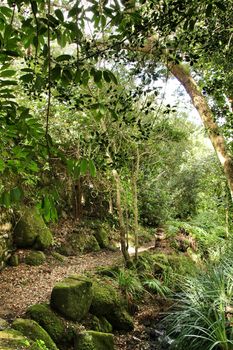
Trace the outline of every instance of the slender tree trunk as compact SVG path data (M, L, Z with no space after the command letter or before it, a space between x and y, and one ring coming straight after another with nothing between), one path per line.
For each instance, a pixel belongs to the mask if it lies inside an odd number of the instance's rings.
M138 193L137 184L139 172L139 164L140 160L138 147L137 146L136 155L136 162L134 170L132 176L132 182L133 200L134 220L134 229L135 247L135 259L137 262L138 256Z
M126 225L125 223L126 233L126 248L128 251L129 245L129 213L128 208L126 205L125 212L125 221Z
M128 264L130 262L130 258L126 245L126 231L124 223L123 214L121 203L121 193L120 178L116 170L113 170L113 174L116 184L116 189L117 195L116 202L118 214L120 230L120 237L121 251L124 258L126 264Z
M203 122L204 126L207 130L209 137L216 152L220 162L223 167L224 172L227 180L229 189L230 189L231 197L233 200L233 162L232 158L228 152L224 138L221 133L217 124L215 123L211 109L209 107L205 97L201 92L197 84L188 71L181 65L169 64L168 67L170 71L180 82L186 90L189 95Z
M110 192L109 197L109 211L108 209L109 214L113 214L113 206L112 195Z
M81 220L82 216L82 188L81 179L79 178L75 184L74 187L74 195L73 206L74 218L77 220Z

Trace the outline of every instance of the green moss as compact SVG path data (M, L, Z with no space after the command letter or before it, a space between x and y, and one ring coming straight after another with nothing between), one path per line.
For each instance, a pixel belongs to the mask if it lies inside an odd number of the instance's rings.
M90 311L95 315L99 316L103 316L107 315L112 312L115 308L121 306L122 302L122 300L120 296L112 285L106 282L100 281L95 280L93 283L93 298Z
M14 231L14 240L16 245L21 248L33 247L36 249L43 250L48 248L53 242L53 238L51 233L44 222L44 221L37 208L28 208L24 207L22 211L20 219L16 225Z
M8 322L4 319L0 318L0 330L4 330L4 329L8 328Z
M133 330L134 327L132 318L126 310L122 307L120 308L116 308L112 313L107 316L108 321L110 322L115 330L120 330L129 331Z
M113 335L108 333L104 333L93 331L88 331L81 333L77 334L75 345L75 350L114 350L114 344Z
M19 256L16 254L12 254L14 255L11 255L7 262L9 264L7 265L14 266L18 266L19 264Z
M30 343L24 335L19 332L15 330L9 329L5 329L7 330L0 331L0 349L3 350L20 350L29 349L30 347Z
M67 256L78 255L76 254L80 253L95 251L99 251L100 247L95 237L92 235L88 233L83 232L79 233L75 231L76 232L74 232L68 236L67 241L59 247L57 249L59 253L64 255Z
M112 325L108 322L106 318L102 316L98 317L90 314L88 318L86 320L85 318L84 326L88 329L89 329L100 332L107 333L111 333L112 331Z
M101 249L102 248L107 248L109 245L108 232L104 226L103 225L101 226L95 230L95 237Z
M104 316L112 325L114 329L123 330L129 331L133 329L133 323L132 319L124 307L124 303L121 297L114 288L113 286L106 282L101 281L93 281L93 299L90 311L95 315L99 317Z
M12 327L20 332L25 336L34 341L39 340L45 341L44 342L46 346L49 350L58 350L55 343L53 341L49 335L38 323L33 320L27 319L19 319L21 318L17 319L13 322Z
M51 254L53 257L54 258L59 261L62 262L64 262L65 258L62 254L58 254L60 253L53 251L55 252L51 252Z
M32 251L28 253L28 254L25 258L25 263L29 265L36 266L43 264L46 260L46 257L44 253L40 251Z
M67 328L64 321L54 313L51 309L48 304L42 303L44 304L37 304L32 306L27 309L27 315L35 321L43 328L44 328L56 344L65 343L70 343L72 340L73 335L71 331Z
M98 242L95 237L91 235L86 242L85 247L85 251L88 252L94 251L95 252L100 250L100 246L99 246Z
M92 283L90 280L81 276L73 276L67 278L55 285L52 291L51 298L51 306L56 310L62 315L68 319L75 321L79 321L85 317L89 310L93 298Z

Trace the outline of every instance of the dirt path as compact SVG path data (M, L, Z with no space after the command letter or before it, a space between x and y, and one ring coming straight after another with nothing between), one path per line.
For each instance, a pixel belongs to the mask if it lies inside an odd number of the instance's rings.
M120 251L115 252L109 251L103 251L96 253L91 253L75 257L69 257L65 258L64 262L60 262L54 258L50 257L48 258L46 263L40 266L30 266L22 264L16 267L7 267L0 272L0 317L10 319L12 319L24 313L28 306L40 302L49 301L51 292L54 285L63 278L72 274L78 274L95 269L101 266L108 266L115 263L121 259L121 255Z

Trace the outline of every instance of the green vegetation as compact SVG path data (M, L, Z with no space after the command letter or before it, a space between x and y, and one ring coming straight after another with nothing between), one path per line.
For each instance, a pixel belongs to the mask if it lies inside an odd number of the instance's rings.
M232 333L232 311L233 307L232 302L233 285L232 276L232 260L223 260L215 266L207 266L205 271L193 278L187 278L183 284L182 293L177 294L177 309L168 318L169 322L172 323L172 330L175 334L175 344L180 349L184 349L188 347L191 349L223 349L225 350L232 349L233 342Z
M30 251L25 258L25 263L29 265L36 266L43 264L46 260L46 257L44 253L39 251Z
M233 228L233 146L232 137L233 115L233 75L232 14L233 0L214 0L190 1L157 0L99 1L5 0L0 5L0 264L0 269L7 262L16 269L26 253L17 249L32 249L24 261L31 265L39 265L45 261L44 251L65 264L61 254L69 257L119 246L125 263L92 279L81 277L69 277L54 286L51 298L51 307L68 319L79 322L87 316L90 310L99 320L95 319L95 330L111 329L129 330L133 330L133 321L128 312L131 306L149 295L168 298L175 292L179 293L175 324L178 348L186 347L227 350L232 348L231 291L231 236ZM58 344L64 335L63 325L48 306L40 305L31 310L31 317L38 321ZM111 337L84 332L77 342L83 342L82 348L99 350L107 338L111 349ZM39 329L32 347L53 348L43 333L40 339ZM156 249L150 254L140 254L140 247L155 241ZM13 323L25 334L24 325L31 332L26 320L19 319ZM175 99L172 92L175 81L181 85L182 91L177 86ZM196 121L193 108L197 109L202 125ZM130 254L132 246L136 249L134 259Z

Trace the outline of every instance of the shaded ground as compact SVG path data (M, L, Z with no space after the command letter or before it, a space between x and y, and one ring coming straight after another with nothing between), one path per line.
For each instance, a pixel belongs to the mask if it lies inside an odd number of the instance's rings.
M69 257L65 258L64 262L60 262L54 258L50 257L45 264L38 266L29 266L25 264L21 264L16 267L7 267L0 272L0 317L12 319L20 315L31 305L40 302L49 300L52 289L56 282L72 274L77 274L96 269L97 267L111 265L122 259L120 251L115 252L109 251L102 251L97 253L90 253L76 257Z
M52 289L55 283L72 274L79 274L85 272L92 271L101 266L110 266L122 262L122 256L120 251L114 251L104 250L96 253L89 253L78 256L65 257L63 262L58 261L55 257L49 256L45 264L38 266L30 266L23 263L16 267L7 267L0 272L0 318L11 320L23 314L30 305L42 302L49 301ZM144 304L141 304L137 313L134 318L134 322L135 326L134 331L124 334L116 334L115 339L115 350L162 350L164 348L157 344L157 340L151 339L150 329L152 324L159 322L161 315L168 305L163 305L162 300L153 300L144 300ZM139 249L139 252L154 249L153 241L145 245L146 246ZM156 247L156 250L169 251L166 245L162 247ZM134 254L134 250L131 246L129 250L131 256Z

